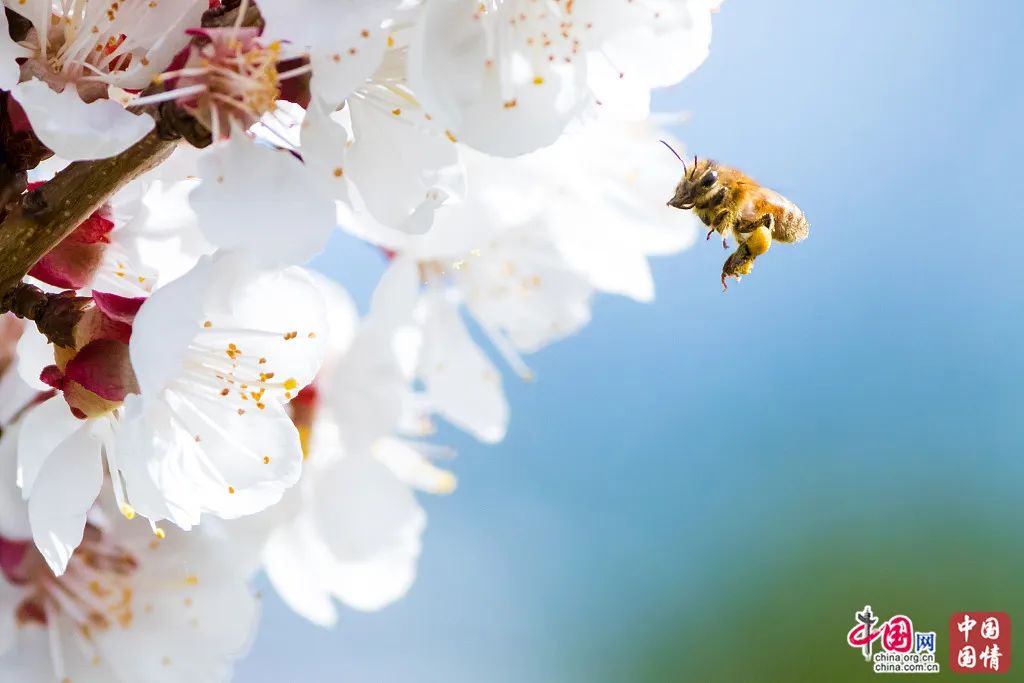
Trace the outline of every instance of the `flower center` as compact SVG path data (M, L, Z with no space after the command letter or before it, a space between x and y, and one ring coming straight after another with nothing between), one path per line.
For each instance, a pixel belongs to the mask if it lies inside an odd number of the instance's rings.
M528 61L513 60L502 71L502 80L517 83L528 80L538 87L546 82L541 74L546 67L572 65L581 54L593 25L590 21L578 21L573 16L575 0L559 0L551 3L500 2L492 6L480 3L472 16L488 27L495 48L512 47ZM484 62L487 69L496 68L497 49L492 49L492 53ZM506 109L518 106L514 98L505 101Z
M167 88L164 92L130 101L133 107L171 99L198 120L218 139L227 136L235 124L244 130L258 122L263 115L275 111L280 98L282 81L307 74L310 70L308 64L283 72L278 71L281 60L281 46L276 41L265 46L257 40L258 30L249 28L223 28L219 29L195 29L190 32L195 38L182 67L157 75L153 83Z
M79 1L62 3L62 14L51 14L49 30L45 36L40 36L34 29L22 43L36 54L22 65L23 78L38 77L56 90L62 90L68 85L75 85L84 101L92 101L106 96L106 85L115 76L129 76L133 71L149 66L145 47L137 45L125 32L142 21L147 13L153 10L155 3L95 2Z
M284 343L300 338L298 330L281 332L257 331L257 340L253 340L254 331L232 327L223 327L207 319L202 325L200 332L190 345L183 376L178 380L180 389L205 393L230 404L240 416L251 410L264 411L270 401L288 401L294 398L301 388L298 381L275 370L273 360L262 353L270 354L265 343L259 353L246 348L245 339L259 343L258 336L277 337ZM300 334L309 339L316 338L314 332Z
M64 575L55 577L31 541L17 542L0 538L0 567L8 581L24 588L24 596L17 606L15 615L18 625L35 625L53 628L59 615L70 619L78 628L80 634L88 640L95 631L109 629L115 625L128 629L133 619L131 580L139 564L131 554L105 540L101 532L94 527L88 526L82 543L70 560Z

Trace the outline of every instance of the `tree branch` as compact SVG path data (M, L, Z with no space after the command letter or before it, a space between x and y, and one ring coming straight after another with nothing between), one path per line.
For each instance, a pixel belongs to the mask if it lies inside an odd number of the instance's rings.
M0 299L0 307L18 317L35 322L38 329L50 341L59 346L70 348L75 346L75 327L85 312L94 305L90 297L76 297L72 291L67 291L56 294L47 293L32 285L25 283L19 283L12 288L6 290Z
M111 196L129 182L162 162L173 150L176 141L155 130L120 155L104 159L73 163L59 173L49 182L23 196L21 202L12 209L0 225L0 296L18 284L32 266L85 220Z

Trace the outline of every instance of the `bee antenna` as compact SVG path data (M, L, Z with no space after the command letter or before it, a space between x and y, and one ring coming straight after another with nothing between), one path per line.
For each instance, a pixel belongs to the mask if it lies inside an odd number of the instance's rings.
M696 172L696 168L698 163L698 158L695 154L694 159L693 166L691 172L691 179Z
M660 140L661 143L666 146L677 159L683 164L684 168L684 176L687 170L685 162L675 149L665 140Z

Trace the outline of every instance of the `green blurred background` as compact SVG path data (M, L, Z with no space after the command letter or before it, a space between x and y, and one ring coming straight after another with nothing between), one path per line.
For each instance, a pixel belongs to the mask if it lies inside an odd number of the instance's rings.
M1021 621L1024 406L1024 276L1020 256L1024 99L1020 45L1024 2L917 0L843 2L726 0L716 22L711 58L693 77L655 101L661 111L690 110L693 121L675 131L694 152L738 166L801 204L812 223L811 239L799 246L773 249L753 274L723 296L716 278L724 252L709 242L655 265L659 302L649 307L608 297L596 301L594 323L581 334L529 359L540 381L527 387L506 376L514 420L506 442L488 449L449 429L440 438L459 449L460 490L450 498L424 501L431 516L418 582L404 601L375 615L346 612L336 631L322 631L300 621L267 592L265 624L238 681L539 681L592 683L634 681L864 681L877 676L845 639L857 610L870 603L877 615L908 614L918 630L937 632L942 681L948 674L948 622L954 610L1005 611ZM340 237L319 263L364 301L383 265L374 251ZM1024 680L1023 659L1003 679ZM1024 659L1024 644L1014 635L1015 658ZM666 200L677 178L665 178Z

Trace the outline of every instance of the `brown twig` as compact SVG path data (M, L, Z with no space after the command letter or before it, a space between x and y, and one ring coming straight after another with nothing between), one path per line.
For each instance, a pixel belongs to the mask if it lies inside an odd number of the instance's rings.
M71 348L75 346L74 331L77 324L85 312L94 305L90 297L77 297L71 290L55 294L47 293L32 285L25 283L19 283L6 291L0 298L0 307L18 317L33 321L41 333L56 345Z

